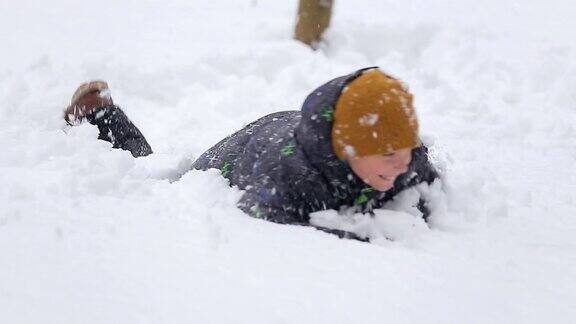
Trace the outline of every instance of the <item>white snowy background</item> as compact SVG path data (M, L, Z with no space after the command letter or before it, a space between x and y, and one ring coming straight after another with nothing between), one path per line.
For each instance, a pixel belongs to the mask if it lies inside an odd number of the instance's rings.
M544 323L573 323L576 318L576 7L574 0L522 1L484 0L337 0L325 44L316 52L291 39L298 1L231 0L223 1L175 0L153 1L1 0L0 9L0 323ZM250 218L234 207L241 192L229 187L217 171L187 173L179 182L169 182L193 160L215 142L265 113L299 108L307 93L329 79L373 64L403 79L413 91L423 136L434 148L436 164L443 172L442 194L437 196L430 230L404 212L383 211L369 224L355 224L397 240L375 239L373 244L345 240L305 227L278 225ZM61 115L78 83L95 78L108 80L115 100L147 137L156 154L138 159L97 139L97 130L90 125L68 128ZM315 216L330 219L335 213L326 212Z

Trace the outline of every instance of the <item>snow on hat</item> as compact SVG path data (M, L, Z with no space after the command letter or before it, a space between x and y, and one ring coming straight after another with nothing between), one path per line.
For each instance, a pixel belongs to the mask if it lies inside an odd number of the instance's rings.
M105 81L97 80L84 83L79 86L73 95L71 101L71 105L75 105L80 98L89 93L96 91L100 92L104 95L109 96L109 89L108 85Z
M413 106L413 96L399 80L385 74L377 69L370 69L348 84L343 90L336 105L332 130L332 145L337 156L344 161L354 157L361 157L380 154L389 154L400 149L417 147L418 143L418 123Z

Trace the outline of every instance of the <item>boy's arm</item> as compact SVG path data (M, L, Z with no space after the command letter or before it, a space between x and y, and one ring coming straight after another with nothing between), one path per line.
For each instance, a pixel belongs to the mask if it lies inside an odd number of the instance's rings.
M92 124L97 126L99 130L99 139L111 142L114 148L120 148L131 152L134 157L146 156L152 153L152 149L140 131L128 118L120 108L114 105L110 105L97 110L97 111L86 116L86 119Z

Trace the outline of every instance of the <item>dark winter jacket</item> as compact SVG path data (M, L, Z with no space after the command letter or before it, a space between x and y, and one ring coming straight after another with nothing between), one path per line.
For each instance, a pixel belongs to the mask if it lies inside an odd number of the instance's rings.
M426 147L422 146L412 149L412 159L408 171L397 178L392 189L382 193L374 190L357 177L346 162L338 159L332 148L331 140L332 118L336 103L344 86L361 74L361 70L352 74L340 77L326 83L311 93L306 99L301 110L277 112L260 118L219 142L203 154L193 163L192 168L202 170L213 168L220 170L222 175L230 181L230 185L236 186L245 191L238 204L239 208L254 217L285 224L309 225L310 213L323 210L353 208L358 212L370 212L374 209L380 208L402 190L422 182L431 183L438 175L428 159ZM116 106L107 108L89 121L99 126L101 139L110 141L113 145L131 151L134 156L151 154L151 150L143 136ZM364 240L351 233L315 227L339 236ZM429 212L425 201L421 200L418 206L426 218Z
M334 79L315 90L307 97L300 111L282 111L265 116L250 124L241 130L222 140L206 152L193 164L193 168L202 170L213 168L221 170L222 175L245 192L238 203L239 208L252 216L280 223L309 225L310 213L317 211L332 209L338 210L346 206L354 208L359 212L368 212L380 207L401 191L422 182L431 183L438 175L428 159L426 147L422 146L412 149L412 159L408 171L397 178L393 189L383 192L375 191L358 178L346 162L338 159L332 148L331 140L332 118L336 103L343 88L364 70ZM425 201L421 201L418 206L426 218L429 212L425 205ZM329 231L342 236L347 236L347 232Z

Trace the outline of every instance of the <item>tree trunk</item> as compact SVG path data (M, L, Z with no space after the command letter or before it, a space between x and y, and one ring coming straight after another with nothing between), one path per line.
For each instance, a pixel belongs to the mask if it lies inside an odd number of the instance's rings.
M333 0L300 0L295 34L294 38L314 48L317 42L321 40L322 34L329 25L330 21L333 3Z

